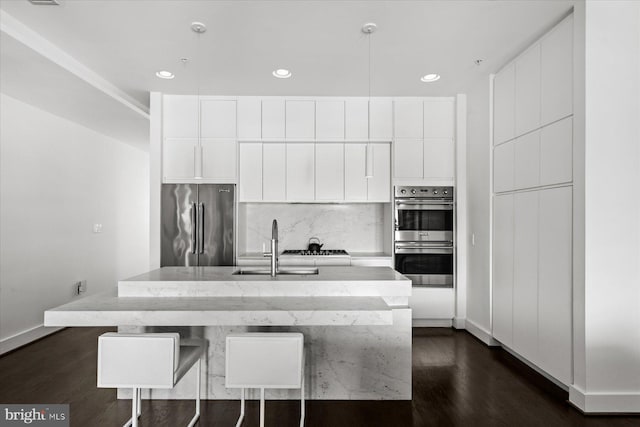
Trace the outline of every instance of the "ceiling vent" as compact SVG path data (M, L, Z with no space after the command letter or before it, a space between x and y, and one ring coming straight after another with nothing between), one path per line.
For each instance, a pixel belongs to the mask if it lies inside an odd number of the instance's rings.
M55 0L29 0L29 2L35 5L59 5L59 1Z

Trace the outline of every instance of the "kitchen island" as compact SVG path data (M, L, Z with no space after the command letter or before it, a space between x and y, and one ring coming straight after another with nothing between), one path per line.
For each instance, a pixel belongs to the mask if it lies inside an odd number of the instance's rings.
M207 399L238 399L239 390L224 388L224 372L225 338L227 334L249 331L273 332L294 331L304 333L306 358L306 392L309 399L399 400L411 399L411 313L407 302L412 290L410 280L388 267L321 267L316 274L271 276L256 274L237 274L238 267L165 267L119 282L117 291L88 297L45 312L45 326L118 326L120 332L178 331L183 336L206 338L209 344L203 397ZM190 398L195 377L192 372L173 390L152 390L151 398ZM296 391L274 390L269 392L269 398L296 398Z

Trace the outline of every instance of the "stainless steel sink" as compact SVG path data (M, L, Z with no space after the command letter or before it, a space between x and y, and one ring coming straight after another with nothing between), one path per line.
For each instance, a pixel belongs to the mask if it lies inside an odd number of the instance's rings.
M277 271L277 275L317 275L319 270L316 268L282 268ZM256 268L242 268L234 271L233 275L270 275L270 269Z

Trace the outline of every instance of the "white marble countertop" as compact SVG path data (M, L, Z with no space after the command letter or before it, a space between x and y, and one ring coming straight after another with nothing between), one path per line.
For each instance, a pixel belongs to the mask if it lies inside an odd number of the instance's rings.
M320 267L318 275L284 275L273 277L266 275L233 275L239 267L164 267L119 282L117 291L83 298L45 312L45 326L166 326L263 325L388 325L393 323L392 309L407 309L412 287L410 280L388 267Z
M320 266L318 275L281 275L274 277L267 275L233 275L239 267L164 267L118 282L118 293L119 297L328 297L339 296L362 297L368 296L407 297L411 295L411 281L403 275L388 267L344 267Z
M352 298L334 297L267 297L193 297L171 298L143 297L118 297L114 291L80 299L45 312L44 326L202 326L225 325L270 326L352 325L392 325L392 310L381 297L356 297Z
M230 266L228 267L165 267L157 269L121 281L119 283L134 282L180 281L189 282L198 281L221 282L266 282L279 281L304 283L313 282L380 282L409 281L406 277L391 268L385 267L343 267L329 266L321 267L317 275L279 275L275 277L260 275L236 275L232 274L240 268Z

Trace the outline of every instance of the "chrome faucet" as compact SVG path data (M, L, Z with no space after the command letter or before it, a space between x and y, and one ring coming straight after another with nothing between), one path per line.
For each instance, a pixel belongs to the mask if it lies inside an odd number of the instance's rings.
M265 257L271 257L271 277L276 277L278 268L278 224L275 218L272 223L272 234L270 252L264 252L263 255Z

